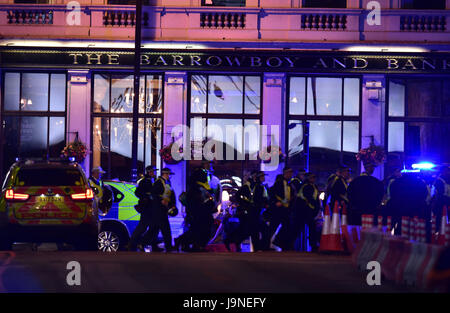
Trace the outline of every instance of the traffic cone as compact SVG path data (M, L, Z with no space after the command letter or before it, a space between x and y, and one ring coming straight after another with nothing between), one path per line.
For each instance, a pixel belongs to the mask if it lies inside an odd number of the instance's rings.
M409 229L409 240L412 241L416 241L416 233L418 225L418 216L414 216L411 220L410 218Z
M369 215L365 214L367 215L362 215L362 229L369 229L373 227L373 215Z
M401 223L401 237L404 239L409 239L409 217L405 216L402 216Z
M440 245L445 245L446 241L445 237L446 235L447 217L447 206L443 206L440 229L439 230L439 234L437 240L437 244Z
M383 216L378 216L377 225L378 230L381 231L382 231L382 226Z
M341 230L340 225L340 220L338 202L336 201L334 206L331 224L330 233L330 245L329 250L332 251L344 251L342 244Z
M319 251L324 251L328 250L329 243L330 229L330 212L329 207L327 204L325 207L324 217L324 221L323 225L321 238L319 247Z
M425 219L419 219L418 226L416 229L416 239L418 242L425 243L426 241L426 226Z

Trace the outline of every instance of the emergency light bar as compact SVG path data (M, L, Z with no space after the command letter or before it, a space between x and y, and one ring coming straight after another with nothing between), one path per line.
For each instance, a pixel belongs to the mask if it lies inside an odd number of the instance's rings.
M411 168L418 170L428 170L432 169L437 166L436 165L430 162L422 162L420 163L412 164Z

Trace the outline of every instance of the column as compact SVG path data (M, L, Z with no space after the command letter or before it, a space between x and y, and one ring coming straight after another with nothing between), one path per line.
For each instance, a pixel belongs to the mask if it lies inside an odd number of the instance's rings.
M78 137L87 147L88 151L92 151L90 140L91 136L90 123L91 120L90 115L90 101L91 97L90 78L90 70L68 70L68 75L69 79L68 86L67 125L67 142L75 141L76 133L78 133ZM90 155L89 153L83 163L81 164L87 175L89 176L90 166Z
M286 129L286 105L285 101L286 93L286 77L285 73L264 73L263 88L262 121L262 125L267 127L267 132L266 136L262 137L262 147L265 147L265 143L272 145L278 145L283 153L287 154L285 143ZM268 163L262 163L261 169L267 173L266 182L271 186L275 181L276 175L281 173L284 166L284 163L279 162L278 166L272 166ZM271 133L271 127L273 125L279 129L278 133Z
M187 113L187 72L165 72L164 107L163 146L170 144L173 140L171 134L174 127L178 125L186 125ZM170 179L177 198L185 190L187 163L186 161L182 161L173 165L165 164L162 166L170 168L176 174ZM181 205L177 200L177 206L181 214ZM175 141L180 138L174 138Z
M370 144L373 137L375 145L379 145L384 146L385 140L385 104L386 106L385 96L386 80L384 75L363 75L362 105L361 148L367 148ZM380 166L376 168L373 176L379 179L384 179L384 166ZM362 165L361 171L364 170Z

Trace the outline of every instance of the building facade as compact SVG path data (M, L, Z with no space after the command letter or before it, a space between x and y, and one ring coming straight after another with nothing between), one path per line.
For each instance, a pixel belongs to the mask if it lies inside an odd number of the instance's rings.
M82 164L87 172L93 167L102 166L110 179L131 180L132 132L138 132L138 169L141 173L146 165L169 166L176 172L172 182L178 195L184 190L189 168L199 164L198 160L184 161L174 164L164 164L159 154L160 149L179 139L182 133L173 136L173 130L182 125L189 127L192 141L198 143L211 138L224 143L222 148L234 147L227 160L214 162L216 173L221 179L240 178L253 169L267 170L269 185L286 164L296 169L305 168L318 173L321 184L341 163L350 166L356 176L363 170L354 155L372 142L385 147L388 157L386 164L376 169L375 176L382 178L389 175L393 169L419 161L450 162L448 139L450 135L450 1L358 1L247 0L243 1L157 0L144 2L142 21L142 41L139 112L133 115L133 92L135 6L127 1L86 0L75 2L61 0L33 3L25 1L0 0L1 148L1 171L3 176L16 157L59 156L63 147L78 137L91 151ZM279 146L285 156L275 167L254 157L264 145ZM136 117L139 127L132 128ZM268 126L267 132L258 126Z

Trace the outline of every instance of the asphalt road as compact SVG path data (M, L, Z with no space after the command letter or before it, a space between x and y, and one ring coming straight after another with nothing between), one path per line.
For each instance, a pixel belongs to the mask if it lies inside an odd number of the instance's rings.
M89 292L152 293L315 293L319 292L340 293L392 293L416 291L381 280L381 286L370 286L365 282L368 272L361 272L352 265L350 257L290 252L228 253L153 253L123 252L115 253L60 251L46 252L16 251L14 252L0 252L0 292ZM80 285L68 286L67 277L73 278L73 267L67 268L67 264L72 261L80 263Z

